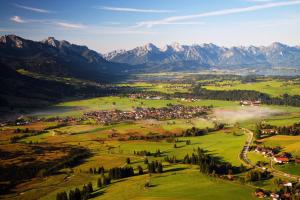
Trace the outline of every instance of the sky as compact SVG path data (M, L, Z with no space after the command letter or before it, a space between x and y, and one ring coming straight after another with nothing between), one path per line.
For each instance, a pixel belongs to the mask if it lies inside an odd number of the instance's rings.
M0 0L0 35L15 34L28 39L41 40L51 36L59 40L66 40L72 43L86 46L101 53L106 53L118 49L129 49L149 43L162 47L175 42L187 45L207 43L212 43L222 46L231 47L229 46L269 45L273 42L280 42L290 45L300 45L300 0L75 0Z

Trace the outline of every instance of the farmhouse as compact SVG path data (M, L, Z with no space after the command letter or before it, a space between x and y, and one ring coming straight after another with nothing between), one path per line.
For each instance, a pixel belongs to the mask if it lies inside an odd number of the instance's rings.
M246 100L242 100L241 102L240 100L240 105L243 106L260 106L261 102L262 101L255 100L257 101Z
M279 200L280 196L279 194L275 193L271 193L270 196L272 200Z
M259 198L265 198L266 196L265 192L262 190L258 189L255 193L255 195Z
M289 158L285 157L274 157L274 160L275 162L280 164L287 163L290 161Z

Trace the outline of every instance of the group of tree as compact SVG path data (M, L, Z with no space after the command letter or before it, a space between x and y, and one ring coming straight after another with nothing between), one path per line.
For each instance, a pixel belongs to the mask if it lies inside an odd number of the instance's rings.
M98 177L97 184L98 188L106 187L107 186L111 184L111 178L109 177L107 177L103 175L99 178Z
M144 150L140 151L135 151L134 149L134 155L145 156L149 156L160 157L161 156L161 152L158 148L155 153L152 153L149 151Z
M200 171L201 172L207 174L228 175L238 173L245 170L244 166L238 167L232 166L230 163L222 161L220 158L205 153L205 150L198 148L197 151L190 156L188 154L183 158L182 163L187 164L199 165Z
M179 162L176 158L176 156L168 157L170 156L165 156L164 159L166 162L174 164Z
M39 145L30 146L35 152L42 153L49 151L47 150L64 151L68 152L68 156L66 156L55 162L56 163L51 162L51 164L48 162L35 162L34 160L29 162L25 162L19 165L6 165L0 166L0 182L10 182L9 187L12 188L19 183L26 180L36 177L42 177L50 175L63 168L67 168L72 167L82 162L82 160L88 157L90 153L87 149L78 147L70 149L69 147L50 147L48 146L45 148ZM7 158L12 157L19 156L18 151L15 155L11 154L8 154L4 151ZM3 157L0 151L0 157L4 158ZM6 190L9 191L9 189Z
M257 181L264 180L272 178L272 177L271 173L267 171L251 170L245 174L245 181L248 182L253 182Z
M69 191L69 195L64 191L65 192L61 192L57 193L56 198L56 200L86 200L90 198L93 191L93 186L91 182L86 185L83 186L82 190L81 190L78 188L74 189L76 190L71 190Z
M118 179L125 178L129 177L134 176L134 169L131 167L114 167L109 170L109 177L112 179Z
M27 128L25 129L19 129L19 128L15 130L15 133L24 133L21 135L16 135L10 138L10 142L13 143L15 143L19 141L20 140L27 138L27 137L36 136L47 132L48 131L43 131L31 130Z
M104 174L105 170L103 166L96 168L90 168L89 171L91 174Z
M201 129L194 127L192 127L192 128L184 130L183 132L182 130L182 135L183 137L196 136L201 136L209 132L209 130L207 129Z
M152 163L148 163L148 171L150 174L153 173L162 173L163 171L163 166L161 162L155 161L150 162Z

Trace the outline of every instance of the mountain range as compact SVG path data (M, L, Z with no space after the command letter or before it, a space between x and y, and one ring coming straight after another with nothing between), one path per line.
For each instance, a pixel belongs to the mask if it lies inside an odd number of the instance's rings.
M52 75L66 77L73 77L83 79L102 81L106 79L111 79L114 75L117 76L126 69L126 65L110 62L105 59L97 52L89 49L85 46L83 46L72 44L64 40L59 41L52 37L48 37L47 39L40 41L33 41L22 38L15 35L0 36L0 64L4 64L8 67L14 70L18 70L22 69L28 71L41 74Z
M0 37L0 116L3 109L6 113L8 109L14 111L14 108L30 108L48 105L63 99L72 97L93 96L103 95L110 90L97 83L107 83L115 80L119 81L127 76L127 70L132 68L131 66L124 64L113 63L106 60L98 53L83 46L72 44L66 41L59 41L52 37L39 41L28 40L14 35L8 35Z
M148 67L153 70L164 71L183 71L207 69L215 68L226 69L255 68L287 67L300 67L300 46L290 46L276 42L268 46L249 46L233 47L229 48L225 47L221 47L214 44L189 45L181 45L177 43L173 43L172 45L168 45L163 48L159 48L150 43L127 51L123 50L114 51L103 55L108 61L133 65L142 65Z
M114 81L119 81L135 73L157 72L170 71L199 71L203 69L222 69L226 70L231 69L260 69L265 68L273 70L273 67L288 67L300 69L300 47L295 46L293 47L279 43L274 43L269 46L264 46L234 47L230 48L222 47L212 44L193 45L191 46L175 43L167 46L161 49L152 44L149 44L126 51L127 50L114 51L107 54L101 54L92 50L85 46L76 45L64 40L60 41L52 37L49 37L41 41L34 41L25 39L15 35L0 36L0 108L12 108L22 106L26 106L30 107L47 105L68 97L93 96L101 95L108 91L106 87L99 83L108 83Z

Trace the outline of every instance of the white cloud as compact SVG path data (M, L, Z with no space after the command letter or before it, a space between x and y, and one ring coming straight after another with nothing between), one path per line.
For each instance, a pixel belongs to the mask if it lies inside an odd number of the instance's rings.
M18 23L25 23L27 22L20 17L18 16L14 16L9 19L12 21Z
M267 3L253 6L237 8L228 9L220 10L209 12L201 13L192 15L176 16L165 18L160 20L152 21L148 21L141 22L136 26L145 26L150 28L151 27L157 25L162 25L168 23L181 21L193 19L208 17L218 16L229 15L239 13L250 12L271 8L287 6L296 5L300 4L300 0L295 0L291 1L285 1L281 2Z
M53 19L48 20L32 19L24 19L19 16L14 16L10 18L10 20L16 23L37 23L47 25L54 25L67 29L82 29L86 27L86 26L82 24L74 23L65 22Z
M113 11L118 12L131 12L148 13L170 13L175 11L169 10L164 10L148 9L139 9L135 8L119 7L113 7L105 6L102 6L98 7L94 7L101 10Z
M34 11L32 12L45 13L52 13L52 11L44 9L32 7L22 5L18 4L14 4L16 7L21 8L27 10Z
M61 27L68 29L81 29L85 28L85 26L81 24L77 24L62 22L57 22L55 23Z

